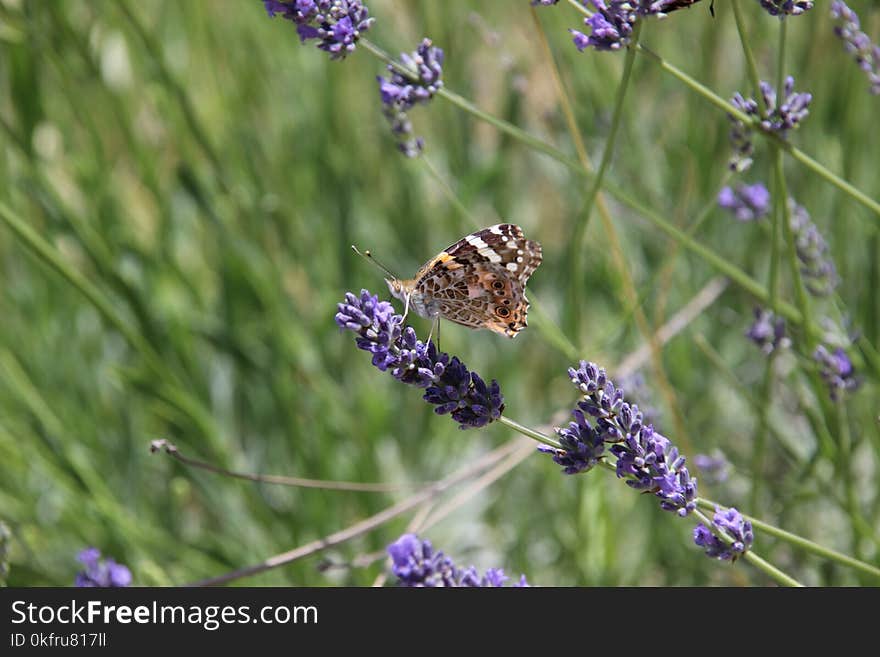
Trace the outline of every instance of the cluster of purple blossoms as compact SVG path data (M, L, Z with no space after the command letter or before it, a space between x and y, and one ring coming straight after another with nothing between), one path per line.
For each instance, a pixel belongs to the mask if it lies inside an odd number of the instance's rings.
M277 15L296 24L299 37L303 43L312 39L319 39L318 48L329 53L332 59L342 59L355 50L357 42L361 35L368 30L374 19L369 17L369 10L358 0L262 0L270 19Z
M409 587L502 587L509 578L505 576L502 569L489 569L482 577L473 566L465 569L459 569L450 558L440 551L435 551L428 540L422 540L413 534L404 534L395 542L388 546L387 550L392 560L392 572L398 579L400 586ZM529 587L524 574L513 587Z
M360 297L350 292L346 293L344 302L339 303L335 319L338 327L354 331L358 348L373 353L372 364L382 371L388 371L395 378L404 383L425 389L423 399L435 406L435 413L448 414L464 429L483 426L498 419L505 408L498 381L492 380L488 386L476 372L470 372L458 358L437 350L432 340L426 343L418 340L412 327L403 328L403 316L395 313L391 303L379 300L367 290L361 290Z
M785 318L776 316L772 310L757 307L754 309L755 321L744 335L758 346L764 354L768 355L781 348L786 348L790 345L790 341L786 334Z
M416 51L410 54L401 53L401 65L388 64L389 78L377 76L384 114L398 143L398 149L408 157L417 157L423 150L423 139L413 137L412 125L407 112L419 103L424 104L430 101L443 85L442 76L442 68L444 57L443 49L433 46L430 39L424 38ZM400 65L409 73L404 74L398 69Z
M789 199L790 225L795 239L796 253L801 265L800 269L807 290L814 296L828 296L835 290L840 281L836 268L828 253L829 246L812 221L806 209L796 203L793 199Z
M705 548L706 555L716 559L734 561L740 556L749 550L754 540L754 536L751 523L747 520L733 507L726 509L717 506L712 523L718 531L722 532L732 541L728 543L717 536L707 527L701 523L696 526L693 533L694 541L697 546Z
M754 221L763 217L769 213L771 197L769 192L763 184L757 183L753 185L739 185L735 190L726 185L720 192L717 199L720 207L730 211L737 220L744 222Z
M593 467L603 455L606 445L610 445L610 451L616 458L616 472L630 487L655 494L661 500L660 505L664 510L673 511L684 518L696 508L697 480L691 478L685 465L685 458L671 442L643 421L643 416L636 405L631 405L624 400L624 393L607 378L605 370L582 360L578 369L569 368L569 378L584 396L573 413L575 420L566 428L557 430L563 449L539 446L540 451L551 454L555 462L563 467L566 475L586 471ZM587 420L587 416L593 419L593 425Z
M834 0L831 4L831 16L838 23L834 28L835 34L842 39L845 48L855 59L859 66L868 76L871 86L871 94L880 95L880 46L873 43L868 35L861 31L858 15L853 11L841 0Z
M838 347L832 352L824 345L819 345L812 356L819 365L819 371L829 390L829 395L832 400L837 401L844 395L857 389L862 381L855 375L855 368L843 348Z
M96 548L92 547L81 551L77 557L78 561L84 565L84 569L76 575L74 587L128 587L133 579L128 567L117 563L111 558L101 559L101 552Z
M584 24L590 28L591 34L587 35L577 30L571 29L574 44L581 52L590 46L599 51L610 51L619 50L629 44L633 27L638 19L645 16L663 17L669 12L693 4L696 0L689 2L681 0L588 0L596 12L584 19ZM556 4L552 2L539 2L543 5ZM586 7L588 2L582 2ZM537 3L533 0L532 5Z
M752 132L756 126L765 132L775 134L784 140L789 130L795 129L809 113L808 108L813 96L809 93L794 92L794 77L788 76L785 81L783 90L784 98L778 105L776 91L768 82L760 81L760 89L763 102L763 111L757 100L751 98L745 99L738 91L730 101L733 105L752 119L748 124L729 114L731 125L730 139L734 152L729 165L732 170L742 172L751 166L753 153Z
M795 16L800 15L813 8L814 2L811 0L759 0L761 5L770 15L782 18L786 16Z

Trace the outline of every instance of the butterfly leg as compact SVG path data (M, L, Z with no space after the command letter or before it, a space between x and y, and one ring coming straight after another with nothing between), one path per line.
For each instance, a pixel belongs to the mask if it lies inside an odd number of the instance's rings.
M438 315L434 317L426 344L429 343L436 330L436 335L435 346L438 351L440 350L440 316Z
M436 347L439 353L440 349L440 329L441 319L439 314L436 319L436 336L437 334L436 343Z
M404 311L401 322L402 326L408 315L408 312L410 300L410 295L406 293L405 298L405 302Z

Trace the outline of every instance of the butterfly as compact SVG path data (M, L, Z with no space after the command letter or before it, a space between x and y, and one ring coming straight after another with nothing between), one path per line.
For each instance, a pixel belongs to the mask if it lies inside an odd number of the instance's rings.
M393 296L405 302L405 315L409 308L422 317L433 319L444 318L456 323L476 329L488 329L513 339L526 326L529 303L525 295L525 287L529 278L542 261L542 248L539 242L526 239L521 228L513 224L497 224L474 232L446 248L420 268L412 279L388 278L386 282Z

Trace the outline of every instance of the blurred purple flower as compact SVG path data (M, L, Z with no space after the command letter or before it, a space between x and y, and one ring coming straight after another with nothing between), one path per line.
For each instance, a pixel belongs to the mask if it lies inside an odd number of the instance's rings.
M760 107L758 102L752 98L745 99L738 91L731 100L732 104L752 120L746 123L728 113L731 124L730 140L734 152L729 164L732 170L742 172L751 166L753 153L752 132L756 125L763 131L775 134L782 139L786 138L789 130L796 129L808 114L808 107L812 99L811 93L794 92L794 79L790 76L785 80L783 89L784 95L782 102L777 104L777 96L775 88L763 80L759 83L764 109Z
M813 8L814 2L810 0L759 0L761 5L770 15L782 18L786 16L797 16Z
M418 103L423 104L428 103L442 86L442 67L444 59L443 50L433 46L431 39L425 38L414 53L401 53L401 65L410 73L406 75L400 72L396 66L388 64L390 75L387 79L381 76L377 77L384 114L398 143L398 149L408 157L415 157L420 154L423 148L423 140L413 136L412 127L407 112Z
M733 507L726 509L717 506L712 523L717 530L722 532L730 539L731 544L718 537L707 527L701 522L695 528L693 533L694 541L697 546L705 548L706 555L713 558L734 561L751 547L754 540L754 536L751 523L747 520Z
M434 405L436 414L450 414L462 429L484 426L498 419L504 410L503 396L496 380L488 384L475 372L470 372L458 358L437 350L433 342L424 343L418 339L412 326L401 330L404 317L395 313L392 305L363 289L359 297L348 291L343 302L339 304L335 319L338 327L356 332L357 348L373 353L372 362L380 371L387 371L395 378L404 383L426 389L422 399Z
M443 552L434 550L430 541L421 539L414 534L409 533L403 535L396 541L388 546L387 550L392 560L392 572L398 579L399 585L405 587L501 587L509 579L501 569L490 568L482 577L473 566L465 569L459 569L450 558L445 556ZM529 587L523 574L519 581L512 587Z
M797 256L801 264L800 270L806 287L813 296L827 296L835 290L840 281L836 268L828 253L829 249L828 245L810 218L809 214L805 208L797 204L793 199L789 199L790 225L794 236Z
M871 85L871 94L880 95L880 45L874 44L868 35L860 30L860 23L858 15L841 0L834 0L831 4L831 15L835 22L834 32L844 43L845 50L852 55L861 69L867 74Z
M771 197L769 192L763 184L757 183L753 185L740 185L734 190L727 185L719 192L718 199L719 206L733 213L736 219L744 222L757 220L769 214Z
M648 424L656 424L661 417L661 411L656 404L656 400L655 391L647 385L644 375L640 371L636 371L628 375L617 378L618 386L626 392L627 399L632 403L638 405L643 417L643 423Z
M785 321L782 317L778 317L770 310L758 307L754 308L755 321L745 335L757 345L766 356L780 348L786 348L791 344L785 333Z
M715 450L711 455L703 454L698 454L694 456L693 461L694 465L700 472L704 480L711 484L717 484L725 482L728 478L730 473L730 464L725 457L719 450Z
M820 374L828 387L830 398L835 401L839 400L847 393L856 390L862 382L855 374L855 368L843 348L838 347L831 351L824 345L819 344L813 355L814 360L819 364Z
M369 10L358 0L289 0L283 2L279 0L262 0L269 18L279 16L296 24L299 37L303 43L312 39L319 40L318 47L330 54L331 59L342 59L355 50L357 41L363 33L369 29L374 19L369 17Z
M77 557L78 561L84 565L84 569L75 576L74 587L128 587L132 580L131 573L127 567L117 563L111 558L101 559L101 553L97 548L91 547L81 551Z

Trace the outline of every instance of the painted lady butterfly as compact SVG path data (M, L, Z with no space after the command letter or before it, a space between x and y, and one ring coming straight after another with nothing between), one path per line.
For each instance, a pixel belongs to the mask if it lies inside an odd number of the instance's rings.
M525 296L525 287L529 278L542 261L542 248L538 242L525 239L521 227L511 224L499 224L476 231L448 247L421 267L412 279L391 278L386 281L393 296L404 301L407 311L410 307L420 316L432 319L441 317L470 328L485 328L512 338L527 325L528 301Z

